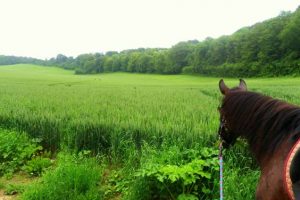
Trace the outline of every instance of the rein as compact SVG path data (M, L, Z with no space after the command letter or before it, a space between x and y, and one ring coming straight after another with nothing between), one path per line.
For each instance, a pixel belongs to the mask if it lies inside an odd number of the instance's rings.
M220 144L219 145L219 163L220 171L219 182L220 196L220 200L223 200L223 157L222 153L223 147L223 141L221 136L223 131L224 131L224 119L222 118L221 117L220 122L219 128L218 132Z
M220 200L223 200L223 163L222 148L222 142L220 142L219 149L219 158L220 174L220 178L219 176L220 180L219 184L220 186Z

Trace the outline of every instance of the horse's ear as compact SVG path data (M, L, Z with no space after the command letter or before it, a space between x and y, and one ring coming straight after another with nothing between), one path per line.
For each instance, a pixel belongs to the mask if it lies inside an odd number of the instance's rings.
M247 91L247 87L246 82L242 79L240 79L240 81L239 88L243 90L243 91Z
M229 90L229 89L225 84L222 78L219 82L219 88L222 94L225 95Z

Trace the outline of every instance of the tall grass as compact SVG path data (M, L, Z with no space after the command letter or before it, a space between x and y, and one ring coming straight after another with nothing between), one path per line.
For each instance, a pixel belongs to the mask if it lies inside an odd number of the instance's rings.
M102 174L102 170L94 159L89 158L85 158L77 159L70 155L66 154L60 154L59 156L57 168L53 171L49 171L44 175L40 181L28 187L22 195L20 199L27 200L59 200L63 199L74 200L98 200L103 198L103 195L101 191L99 186L101 179Z
M0 125L7 127L13 127L26 131L34 137L39 137L43 139L45 147L55 150L62 144L71 148L88 149L103 152L111 151L112 147L125 140L134 142L138 150L144 141L158 147L162 142L175 143L182 142L187 146L192 146L195 140L207 143L217 127L217 108L218 101L216 89L210 90L204 85L211 84L211 79L193 78L189 81L188 76L135 75L125 74L109 74L93 76L76 76L69 74L61 74L51 69L45 74L45 69L27 66L16 66L14 67L1 67L1 80L0 115ZM33 73L31 74L26 71L26 67ZM36 75L41 69L40 76ZM21 74L27 72L27 76Z

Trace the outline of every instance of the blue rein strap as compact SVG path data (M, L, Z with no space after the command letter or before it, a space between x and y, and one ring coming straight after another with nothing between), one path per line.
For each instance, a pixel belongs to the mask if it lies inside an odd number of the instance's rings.
M223 200L223 162L222 147L222 140L220 140L219 151L219 160L220 174L220 178L219 176L220 180L219 182L220 190L220 200Z
M225 132L225 120L221 114L220 121L220 123L218 131L219 141L220 141L219 146L219 166L220 172L219 176L220 196L220 200L223 200L223 157L222 153L223 147L223 143L222 134L226 133ZM219 112L220 111L222 107L220 105L218 108Z

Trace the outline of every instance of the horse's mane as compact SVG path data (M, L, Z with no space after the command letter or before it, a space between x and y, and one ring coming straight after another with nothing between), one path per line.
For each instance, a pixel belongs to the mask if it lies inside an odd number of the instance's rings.
M273 152L276 147L288 137L291 136L291 139L296 141L300 136L300 107L286 103L286 102L274 99L270 97L262 95L258 93L245 91L235 91L225 95L222 104L222 109L221 111L225 118L233 134L240 135L248 140L250 147L259 158L262 155Z

